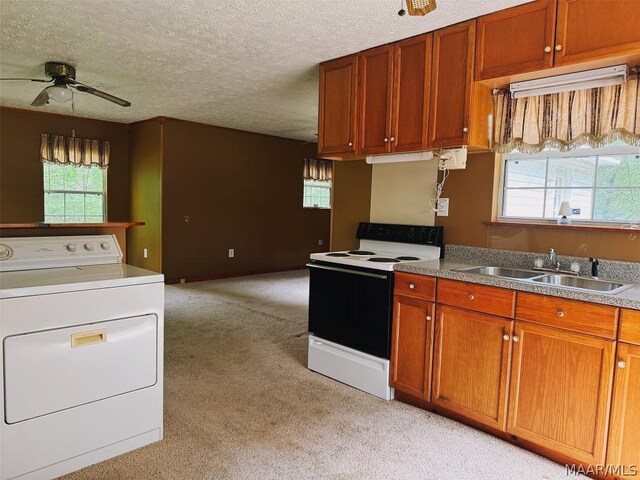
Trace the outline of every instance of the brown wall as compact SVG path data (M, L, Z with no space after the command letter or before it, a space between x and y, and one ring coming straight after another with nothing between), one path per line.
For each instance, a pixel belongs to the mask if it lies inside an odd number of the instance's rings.
M111 154L107 177L107 215L109 221L130 220L129 201L129 128L126 124L81 118L67 116L34 111L0 107L0 223L39 222L44 220L43 179L43 169L40 160L40 134L47 133L70 136L73 127L78 137L111 141Z
M495 155L491 154L475 154L469 156L466 170L452 171L444 186L443 197L450 197L449 217L436 217L436 225L444 226L445 243L478 246L511 250L538 252L545 252L552 246L559 254L581 256L589 256L627 261L640 261L640 234L631 232L628 233L547 229L532 227L489 227L484 223L492 219L494 173L496 169Z
M367 164L363 161L334 161L333 175L331 241L330 248L333 251L354 249L358 247L358 241L355 237L357 226L360 221L369 221L370 216L372 174L372 166Z
M149 121L130 124L131 192L131 216L139 221L145 222L144 226L128 229L128 260L131 264L154 271L162 272L162 148L162 125L159 119ZM147 251L147 259L143 254L145 247Z
M162 188L163 270L169 281L181 278L194 279L304 266L311 252L325 250L329 239L330 210L304 209L302 205L303 186L302 175L303 157L315 155L317 146L293 140L171 119L164 119L163 134L163 181ZM229 258L227 251L235 248L235 258ZM323 240L325 246L318 246L318 240ZM183 221L186 215L190 220L188 224Z

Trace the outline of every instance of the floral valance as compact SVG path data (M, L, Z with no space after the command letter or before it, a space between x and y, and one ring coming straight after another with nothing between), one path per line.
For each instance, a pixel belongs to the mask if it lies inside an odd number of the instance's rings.
M640 145L640 97L638 73L630 73L626 84L521 98L513 99L508 91L501 91L494 95L494 116L496 123L494 134L494 150L498 153L507 153L516 150L531 154L537 153L545 149L568 151L586 144L596 149L616 140L622 140L627 144L636 146Z
M304 158L303 178L308 180L329 181L332 179L332 161L312 158Z
M105 169L109 166L110 148L110 142L97 140L83 139L72 137L66 137L59 135L41 134L41 146L40 153L41 161L62 164L70 164L89 167L94 166Z

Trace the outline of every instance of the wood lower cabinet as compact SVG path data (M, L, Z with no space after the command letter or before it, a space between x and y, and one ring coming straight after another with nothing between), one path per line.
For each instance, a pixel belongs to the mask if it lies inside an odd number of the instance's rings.
M475 70L475 79L480 80L550 68L553 64L553 59L556 16L556 0L536 0L536 1L483 16L477 19L477 34Z
M634 468L640 468L640 346L620 343L618 347L617 359L608 450L607 457L607 465L619 467L617 472L621 478L626 478L621 474L626 473L628 479Z
M556 39L554 47L554 64L558 66L605 58L613 56L640 53L640 2L636 0L558 0Z
M512 345L511 340L513 320L442 305L438 305L436 311L436 328L435 332L432 400L432 404L504 432L506 424L506 403L508 383L509 363Z
M430 395L434 314L434 304L423 300L400 296L394 296L394 312L392 332L391 383L394 388L418 398L429 401Z
M604 464L609 416L609 405L612 386L615 345L614 341L524 322L516 322L509 408L508 432L516 436L578 461L593 465Z
M356 135L358 62L358 55L350 55L350 56L322 63L319 72L319 86L320 92L318 136L318 153L322 156L342 154L355 154L357 141Z

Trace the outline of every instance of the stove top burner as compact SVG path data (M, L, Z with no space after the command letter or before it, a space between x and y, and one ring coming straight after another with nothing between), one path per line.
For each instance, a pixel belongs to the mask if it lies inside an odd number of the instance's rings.
M395 260L402 261L407 261L416 260L420 260L420 258L419 257L411 256L400 256L395 258L397 259Z
M334 252L336 253L327 253L326 256L333 257L349 257L350 255L346 253Z
M352 250L347 252L350 254L355 255L375 255L375 253L370 251L360 250Z
M400 260L393 258L377 257L373 257L375 258L371 258L367 260L373 262L390 263L396 263L400 261Z

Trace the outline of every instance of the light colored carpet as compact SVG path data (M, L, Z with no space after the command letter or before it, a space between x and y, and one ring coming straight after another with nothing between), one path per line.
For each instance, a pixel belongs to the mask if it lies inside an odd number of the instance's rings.
M320 478L345 480L368 479L476 479L521 480L566 479L565 468L538 456L456 422L396 401L386 402L310 371L306 368L308 276L306 270L172 286L166 288L165 381L165 437L163 441L66 476L69 480L92 479L291 479Z

